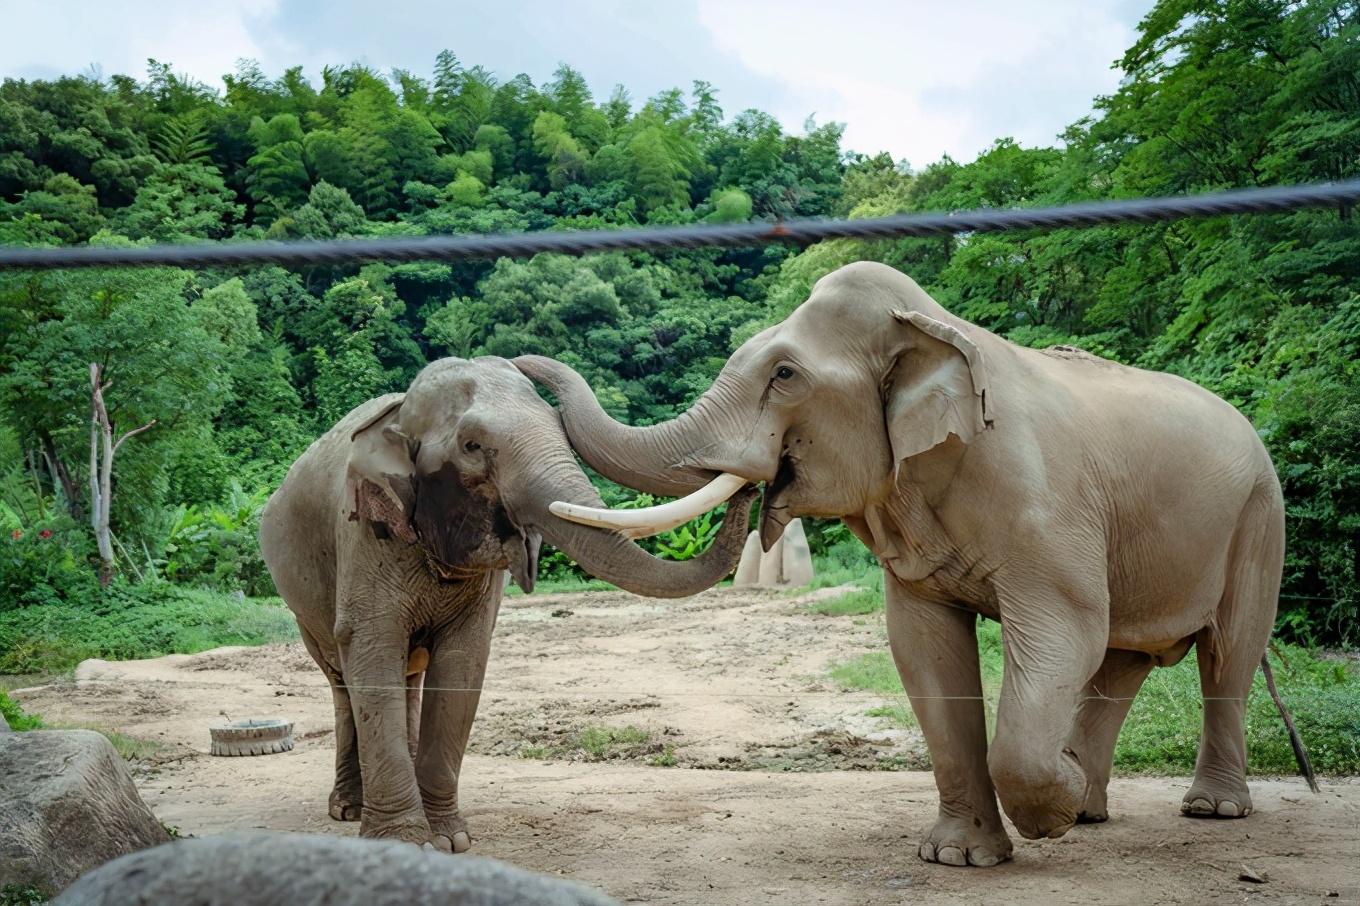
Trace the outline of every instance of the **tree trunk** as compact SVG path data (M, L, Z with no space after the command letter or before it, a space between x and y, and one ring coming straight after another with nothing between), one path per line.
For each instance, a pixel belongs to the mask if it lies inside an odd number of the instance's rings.
M80 495L76 484L58 453L53 440L49 435L43 434L40 439L42 446L42 455L52 478L54 488L59 488L64 499L68 513L75 521L82 521L84 516Z
M156 423L155 419L140 427L127 432L114 442L113 429L104 401L103 392L110 384L101 381L101 370L99 364L91 363L90 368L92 391L92 410L90 455L91 524L94 532L100 563L98 576L101 587L108 587L116 572L110 527L112 464L116 452L127 439L152 427Z

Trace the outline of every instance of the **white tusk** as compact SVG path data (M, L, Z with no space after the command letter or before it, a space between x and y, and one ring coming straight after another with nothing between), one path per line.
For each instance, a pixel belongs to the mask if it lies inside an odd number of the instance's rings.
M655 535L680 525L700 514L711 510L728 499L747 483L746 479L730 473L723 473L702 488L687 496L662 505L636 509L606 509L589 507L558 501L551 503L549 509L554 515L570 521L614 530L630 538L639 538Z

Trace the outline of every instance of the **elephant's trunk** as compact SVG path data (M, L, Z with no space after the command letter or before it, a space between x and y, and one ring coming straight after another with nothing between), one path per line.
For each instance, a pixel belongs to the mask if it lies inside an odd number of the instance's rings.
M713 479L717 473L693 465L696 455L713 443L712 438L724 436L716 430L712 390L674 420L647 427L631 427L615 421L603 410L588 383L571 368L548 357L525 355L511 361L522 373L552 391L560 403L564 426L573 447L585 462L605 477L627 487L662 496L679 496L695 491Z
M708 551L689 561L671 561L655 558L621 533L563 520L547 511L548 502L561 499L586 508L604 506L597 492L562 444L563 456L543 463L523 495L531 511L519 515L536 526L546 541L566 553L592 575L639 595L663 598L689 597L711 587L733 572L742 553L754 491L750 486L731 496L725 521Z

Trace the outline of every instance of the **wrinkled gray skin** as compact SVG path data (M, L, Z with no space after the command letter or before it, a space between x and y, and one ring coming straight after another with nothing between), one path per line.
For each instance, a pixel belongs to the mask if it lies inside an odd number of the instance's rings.
M600 507L601 501L574 458L556 412L539 398L532 384L502 358L442 359L423 369L405 394L387 395L359 406L301 455L262 513L260 547L279 591L297 619L305 645L331 683L335 706L337 765L329 812L336 820L361 820L363 836L395 838L461 852L471 844L456 798L460 767L476 709L505 575L509 571L526 592L533 588L541 539L561 549L594 575L642 595L677 598L704 590L730 573L741 553L751 492L738 502L709 552L684 563L657 560L618 534L561 521L547 511L555 498Z
M325 835L250 832L181 840L114 860L86 874L54 901L54 906L348 906L415 906L419 904L457 904L461 906L608 906L617 902L603 894L561 879L532 873L492 859L470 856L456 860L389 841L362 840Z
M880 264L847 265L818 282L808 300L783 322L755 336L733 355L708 392L674 422L634 429L609 420L580 376L553 360L525 356L515 364L558 395L571 442L587 463L617 482L657 494L682 494L724 471L767 484L760 531L766 549L794 516L840 517L883 562L890 648L930 750L941 799L938 821L919 845L921 858L952 864L992 865L1012 853L996 799L1025 838L1060 837L1078 821L1103 821L1114 745L1131 700L1154 664L1174 664L1196 645L1204 700L1204 727L1195 777L1181 807L1186 814L1238 818L1252 809L1245 778L1244 701L1273 624L1284 540L1281 492L1270 459L1252 427L1231 405L1179 377L1132 369L1069 349L1030 351L951 315L904 275ZM977 615L1001 621L1005 671L993 743L987 745L975 634Z

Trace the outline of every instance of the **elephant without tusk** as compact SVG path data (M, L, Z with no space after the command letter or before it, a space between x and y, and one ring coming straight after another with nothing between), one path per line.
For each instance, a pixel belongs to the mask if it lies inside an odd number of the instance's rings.
M1196 774L1180 809L1191 816L1242 817L1253 809L1245 777L1244 704L1274 621L1284 546L1283 500L1272 462L1252 426L1227 402L1179 377L1127 367L1070 349L1025 349L949 313L906 276L882 264L858 262L824 276L798 310L741 345L696 404L672 421L642 428L620 425L603 412L586 382L565 365L534 355L513 364L557 395L571 444L586 462L610 480L651 493L708 501L748 482L765 482L759 534L766 551L795 516L839 517L877 555L885 569L886 618L893 657L930 750L940 795L939 818L918 845L922 859L958 865L995 865L1013 852L996 800L1025 838L1059 837L1079 821L1103 822L1115 741L1132 699L1153 666L1175 663L1195 646L1202 676L1204 723ZM994 739L987 743L975 631L979 616L1001 621L1005 666ZM632 529L661 527L691 511L630 511ZM622 527L626 524L607 512L586 514L593 526Z
M618 532L566 522L548 511L556 498L595 508L602 503L572 454L557 413L538 396L531 382L502 358L442 359L423 369L406 391L366 402L345 417L296 461L262 513L261 550L280 593L296 617L306 647L330 682L335 703L336 776L328 807L335 820L362 820L362 836L395 838L458 852L472 843L458 806L459 775L480 692L495 622L508 570L525 592L533 590L542 540L560 548L592 574L638 594L673 598L698 593L731 573L742 551L752 490L737 490L725 524L707 553L686 562L658 561Z

